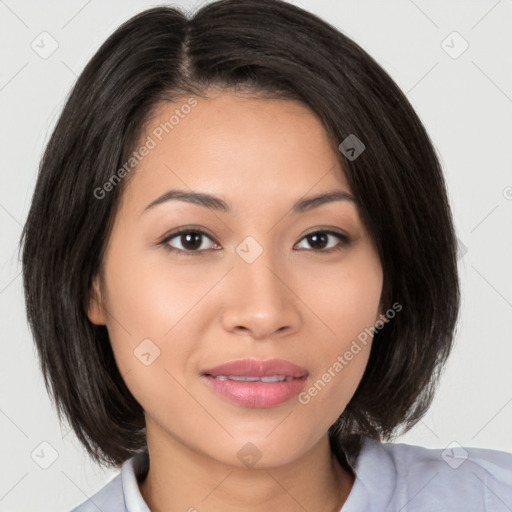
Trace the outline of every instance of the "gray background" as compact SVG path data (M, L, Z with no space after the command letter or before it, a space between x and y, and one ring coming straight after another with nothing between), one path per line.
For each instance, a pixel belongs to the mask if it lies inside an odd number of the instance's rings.
M304 0L292 2L321 16L358 42L388 71L409 98L429 132L443 163L461 245L460 262L463 302L455 349L442 379L435 402L426 417L413 430L396 441L443 448L454 442L464 445L512 451L512 280L509 269L512 258L512 174L511 170L512 70L510 63L512 44L512 4L511 0L452 1ZM116 472L98 469L90 462L67 425L60 426L45 390L25 317L20 268L15 248L30 205L40 154L77 75L100 45L119 24L143 9L159 4L142 1L117 1L79 0L51 2L0 0L0 103L1 109L0 266L1 364L0 403L0 511L66 511L103 486ZM39 53L50 50L54 39L59 46L52 55L42 58ZM205 2L175 2L188 8ZM40 36L46 30L51 36Z

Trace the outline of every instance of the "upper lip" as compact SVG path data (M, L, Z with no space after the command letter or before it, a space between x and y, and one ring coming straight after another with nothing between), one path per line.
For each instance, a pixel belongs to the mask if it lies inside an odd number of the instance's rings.
M254 359L242 359L228 362L202 371L202 375L219 376L245 376L250 377L283 376L287 377L300 378L308 375L308 371L288 361L279 359L260 360Z

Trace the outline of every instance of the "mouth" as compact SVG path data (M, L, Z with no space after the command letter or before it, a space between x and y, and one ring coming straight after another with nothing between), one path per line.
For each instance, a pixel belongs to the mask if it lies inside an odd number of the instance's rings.
M263 382L267 383L272 382L279 382L290 381L294 379L294 377L280 376L282 375L262 376L261 377L255 376L246 376L224 375L210 375L206 374L206 376L214 378L218 380L231 380L241 382Z
M289 400L301 391L309 374L307 370L287 361L275 359L263 361L252 359L245 359L230 362L201 372L201 377L215 393L231 402L241 406L257 408L267 408L279 405Z

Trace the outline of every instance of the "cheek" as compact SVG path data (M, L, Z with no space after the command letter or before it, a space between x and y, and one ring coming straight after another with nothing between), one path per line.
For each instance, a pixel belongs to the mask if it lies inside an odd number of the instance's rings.
M208 321L205 313L203 300L225 272L220 269L208 272L203 266L190 264L172 265L166 260L164 250L142 251L137 247L131 247L129 241L112 245L105 261L106 287L108 292L107 308L109 312L108 331L113 351L119 370L132 394L146 410L158 409L158 405L172 397L173 407L190 407L190 396L180 388L179 382L183 382L185 374L200 337L201 325Z
M336 271L331 269L324 273L317 270L315 274L315 283L308 296L308 304L321 323L316 322L317 331L311 334L311 338L315 340L315 352L319 359L310 382L299 402L311 411L313 415L328 412L324 422L328 426L339 416L353 395L362 377L368 361L376 320L378 315L383 279L380 263L373 253L365 252L360 254L355 253Z
M307 298L307 303L312 311L321 322L322 336L318 336L318 340L324 347L323 354L330 354L331 358L334 351L344 351L347 344L367 328L373 327L378 315L383 282L382 268L376 254L364 245L350 253L341 263L330 266L326 265L303 269L302 275L308 276L314 276L314 280L310 277L302 281L302 295Z
M128 333L132 341L148 338L159 340L168 339L183 320L189 321L196 307L223 275L223 269L199 264L190 258L181 260L168 258L164 247L144 247L139 243L130 243L128 236L123 240L112 246L105 261L106 279L109 300L107 306L113 320L111 324L113 342L118 336L125 337Z

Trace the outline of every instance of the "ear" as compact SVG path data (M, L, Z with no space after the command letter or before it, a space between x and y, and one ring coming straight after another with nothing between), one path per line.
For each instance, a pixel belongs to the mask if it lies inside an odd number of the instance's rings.
M103 304L103 300L101 292L100 280L98 275L96 275L93 280L90 290L89 297L89 301L87 309L87 315L89 319L93 324L98 325L106 325L107 318Z

